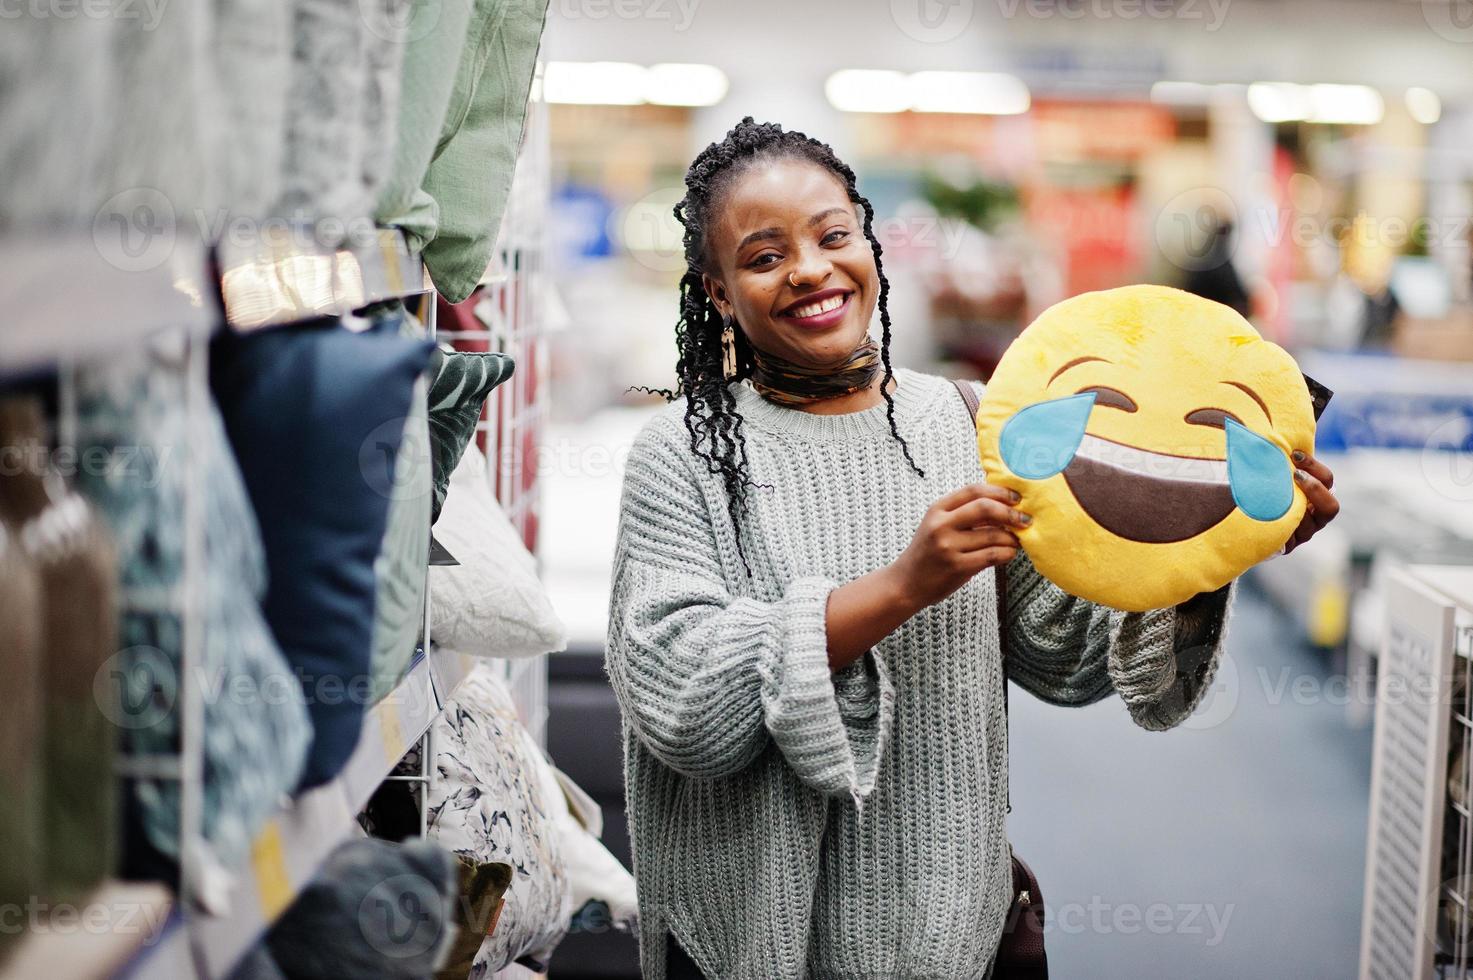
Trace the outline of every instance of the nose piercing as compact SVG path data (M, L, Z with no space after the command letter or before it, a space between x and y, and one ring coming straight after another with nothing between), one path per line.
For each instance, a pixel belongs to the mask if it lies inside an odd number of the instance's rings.
M794 280L794 273L789 273L788 280L789 284L795 288L799 285Z

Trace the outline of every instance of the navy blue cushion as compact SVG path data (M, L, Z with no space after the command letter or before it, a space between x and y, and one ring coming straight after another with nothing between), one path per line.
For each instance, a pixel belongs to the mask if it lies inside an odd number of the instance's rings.
M315 733L301 787L325 783L341 770L356 744L368 704L375 598L374 562L382 546L393 488L393 468L416 380L425 369L434 344L382 331L355 333L329 320L247 335L222 334L211 347L211 382L257 515L266 552L269 577L263 610L276 639L304 687Z

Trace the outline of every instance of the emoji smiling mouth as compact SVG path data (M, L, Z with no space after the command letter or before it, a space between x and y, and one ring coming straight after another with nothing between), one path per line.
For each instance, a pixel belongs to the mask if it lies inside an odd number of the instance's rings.
M1229 482L1227 460L1178 456L1153 452L1086 434L1062 475L1081 508L1102 528L1127 540L1157 544L1175 543L1198 536L1224 520L1237 507Z

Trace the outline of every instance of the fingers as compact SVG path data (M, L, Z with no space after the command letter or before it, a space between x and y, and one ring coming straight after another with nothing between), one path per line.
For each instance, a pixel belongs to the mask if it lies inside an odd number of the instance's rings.
M1017 493L1006 488L987 483L973 483L961 487L937 500L935 505L944 511L952 511L961 506L974 500L985 498L1009 504L1016 503L1021 499Z
M992 497L980 497L960 505L945 515L945 524L952 527L963 528L972 528L985 525L1022 528L1031 524L1031 516L1023 513Z
M1329 488L1318 475L1306 468L1294 470L1294 478L1304 492L1308 506L1304 516L1285 545L1284 553L1288 553L1306 542L1338 515L1340 504ZM1325 466L1306 456L1305 463L1315 463L1333 482L1333 476Z
M1001 527L985 526L957 531L954 540L955 546L961 553L969 553L991 548L1008 548L1016 551L1020 546L1018 539L1011 531Z
M1018 547L994 546L965 553L971 575L988 568L1007 565L1017 556Z
M1294 476L1305 496L1318 529L1326 524L1338 514L1339 503L1329 488L1315 475L1304 469L1296 469Z
M1334 475L1331 469L1325 464L1309 454L1297 450L1290 454L1296 466L1308 473L1321 483L1327 489L1332 489L1334 484Z

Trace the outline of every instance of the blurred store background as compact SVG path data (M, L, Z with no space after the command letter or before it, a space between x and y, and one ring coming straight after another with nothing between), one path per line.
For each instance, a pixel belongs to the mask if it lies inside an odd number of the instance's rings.
M1073 713L1015 698L1012 839L1036 864L1055 917L1048 945L1058 976L1353 976L1360 958L1377 658L1387 618L1384 583L1407 564L1473 564L1473 7L1464 0L906 0L715 3L711 0L552 0L541 57L550 141L553 412L544 449L541 553L548 583L574 640L550 665L548 748L605 807L606 843L626 861L617 718L600 666L623 451L658 401L630 386L672 386L681 236L671 212L691 157L747 113L826 140L856 170L885 250L897 364L985 379L1012 338L1045 306L1082 291L1145 281L1181 286L1237 307L1336 394L1317 436L1344 512L1311 546L1254 570L1233 615L1229 663L1200 718L1166 737L1135 730L1117 701ZM632 938L596 930L568 939L553 966L557 977L636 977Z

